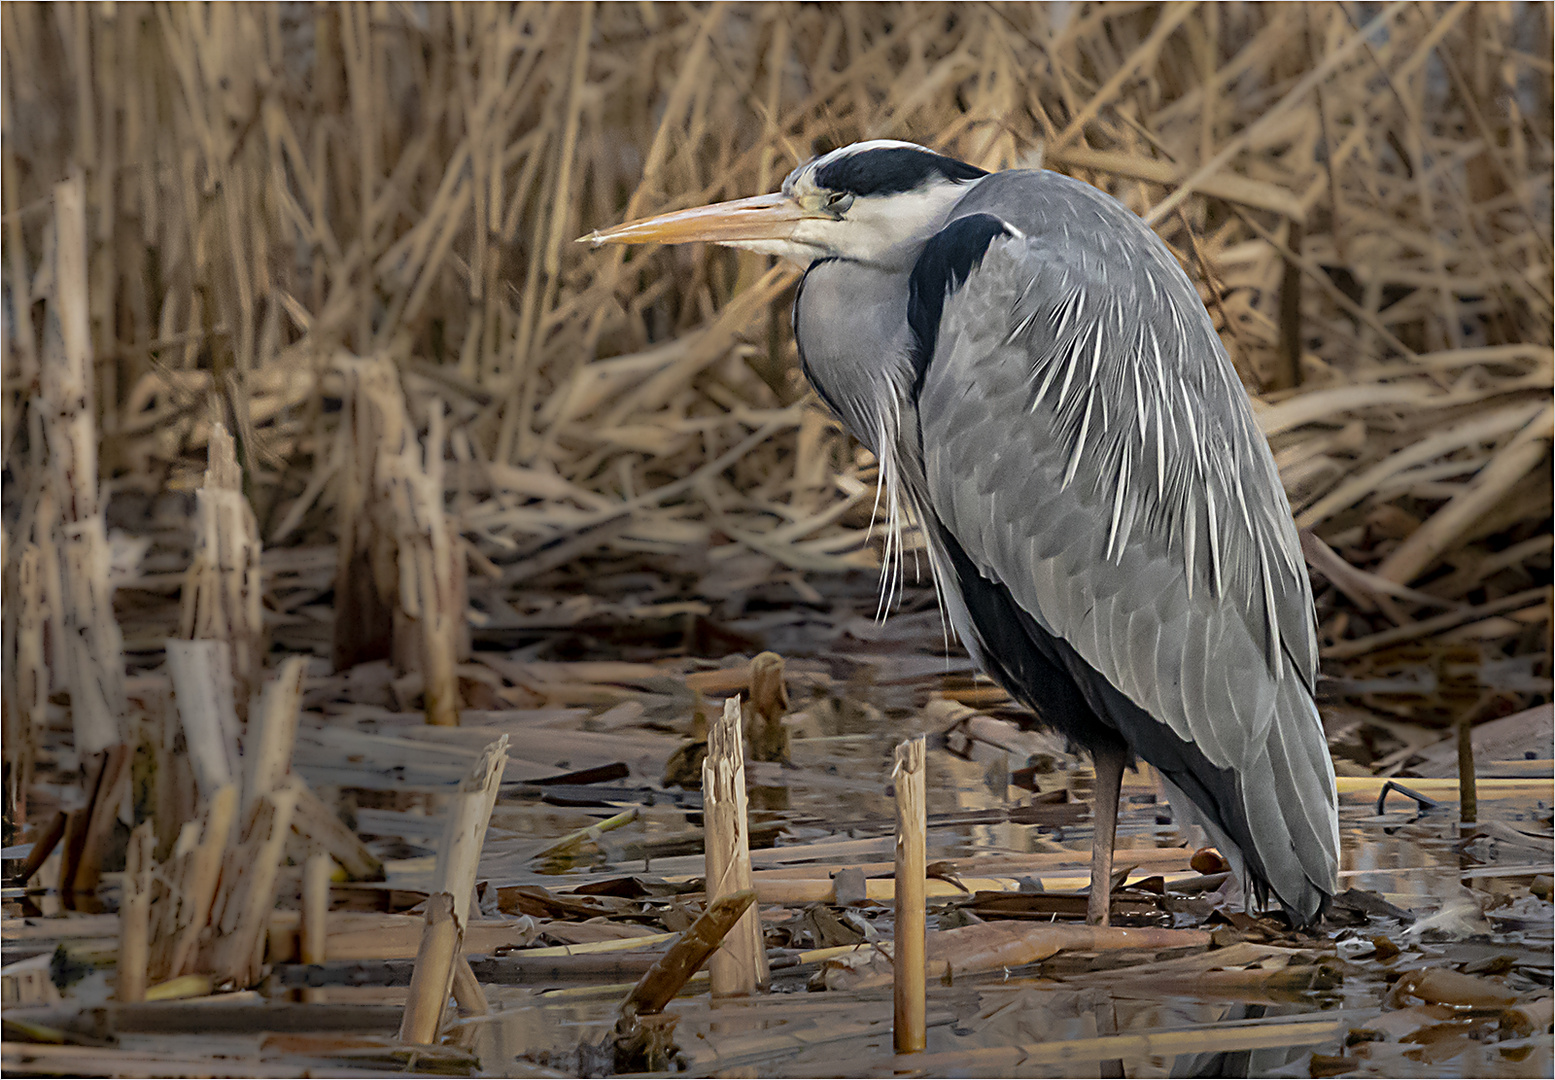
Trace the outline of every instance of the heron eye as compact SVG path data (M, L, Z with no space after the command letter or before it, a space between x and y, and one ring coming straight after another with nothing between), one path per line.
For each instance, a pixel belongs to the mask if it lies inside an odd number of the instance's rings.
M852 194L844 192L832 193L826 202L826 207L833 215L840 217L848 210L852 203L854 198Z

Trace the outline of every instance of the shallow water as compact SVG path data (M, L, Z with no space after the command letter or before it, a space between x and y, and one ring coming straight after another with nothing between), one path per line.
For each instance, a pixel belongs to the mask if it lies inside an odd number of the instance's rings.
M1531 874L1549 872L1549 842L1530 837L1461 843L1455 801L1420 812L1410 799L1394 795L1379 815L1373 799L1347 795L1341 799L1342 887L1368 890L1424 919L1467 897L1468 920L1425 942L1398 919L1374 918L1364 927L1327 929L1327 942L1344 950L1331 963L1342 977L1326 989L1226 991L1130 976L1128 969L1082 973L1046 966L930 987L928 1048L923 1058L901 1059L892 1054L890 991L804 993L802 979L778 974L771 996L712 1004L701 982L669 1007L678 1017L675 1037L693 1073L784 1076L908 1074L948 1075L1309 1076L1312 1052L1354 1060L1340 1075L1548 1077L1552 1067L1550 1037L1486 1042L1454 1036L1424 1045L1382 1040L1346 1050L1347 1033L1379 1022L1392 975L1418 966L1466 966L1502 955L1512 957L1507 983L1531 998L1550 983L1551 907L1527 894ZM1035 778L1041 792L1065 787L1076 802L1090 800L1090 770L1038 736L1019 734L1004 746L934 742L946 724L923 716L893 719L873 732L843 724L793 744L794 768L754 766L764 816L789 825L778 846L830 837L886 837L890 749L917 727L930 733L928 813L936 815L1006 807L1031 794L1009 784L1009 771L1040 750L1055 758L1056 768ZM498 1015L467 1022L458 1039L479 1054L486 1071L523 1070L542 1060L563 1071L576 1066L579 1042L602 1042L610 1030L622 988L493 988ZM1076 868L1089 861L1089 817L1073 825L949 824L929 830L929 861L1005 853L1072 850ZM1127 865L1129 849L1181 845L1165 804L1156 800L1150 778L1131 772L1125 780L1117 866ZM1480 795L1480 822L1548 833L1551 789L1547 781ZM1295 1031L1286 1044L1226 1053L1194 1053L1203 1030L1302 1021L1334 1021L1319 1033ZM1172 1053L1148 1053L1132 1046L1117 1065L1077 1043L1080 1060L1055 1060L1053 1044L1110 1035L1165 1034ZM562 888L574 878L644 871L642 862L612 862L606 857L549 880ZM1364 953L1372 935L1386 935L1402 952L1385 962ZM654 873L689 870L700 858L653 859ZM1480 915L1481 905L1512 901L1501 911ZM890 860L885 847L858 862ZM888 915L865 911L889 933Z

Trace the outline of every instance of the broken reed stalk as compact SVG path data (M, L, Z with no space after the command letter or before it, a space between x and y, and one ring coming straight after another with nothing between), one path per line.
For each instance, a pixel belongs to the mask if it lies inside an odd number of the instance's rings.
M231 671L231 647L226 641L168 639L165 644L168 671L190 759L201 796L207 797L240 779L237 754L239 725L236 709L235 686Z
M712 724L708 734L707 755L702 765L706 894L709 902L752 887L750 861L747 798L739 700L732 697L725 699L723 715ZM713 995L749 994L770 982L758 907L751 907L709 964Z
M1398 584L1407 584L1430 567L1458 541L1461 536L1475 527L1505 499L1514 486L1542 462L1549 453L1555 421L1555 403L1546 406L1478 471L1469 485L1450 499L1385 558L1375 571L1378 576Z
M209 923L223 860L237 812L239 794L237 784L229 783L216 790L207 800L195 846L185 854L171 899L177 905L167 943L167 963L156 965L162 979L191 974L201 937Z
M509 737L504 734L486 747L454 797L450 806L439 850L432 891L450 893L457 901L455 912L462 930L474 908L476 878L481 852L507 760Z
M242 471L236 459L234 440L220 421L213 423L208 450L208 463L203 485L196 492L193 555L181 601L180 633L183 638L225 641L230 644L232 669L236 684L234 695L238 716L247 718L251 697L260 682L264 649L262 612L261 547L256 519L242 488Z
M336 671L370 660L391 657L400 673L421 672L427 723L457 726L459 706L457 665L464 650L467 587L462 540L444 509L444 407L438 398L430 403L428 433L424 445L415 436L397 371L387 359L360 360L343 356L334 361L344 380L346 406L335 444L339 513L334 659Z
M401 447L408 424L400 383L391 365L384 361L359 359L342 355L332 365L342 378L342 409L331 462L335 483L337 558L335 577L335 619L333 627L333 667L339 672L364 662L392 657L397 580L395 537L376 504L379 455L384 447Z
M1473 716L1477 709L1461 715L1456 722L1457 760L1460 798L1460 823L1477 823L1477 793L1472 735Z
M425 922L416 957L398 1038L401 1043L428 1045L436 1043L441 1027L443 1013L453 983L455 960L461 946L460 924L454 914L455 898L447 892L433 892L426 901Z
M297 815L293 826L299 835L331 857L353 881L380 880L383 875L383 863L340 818L339 814L299 778L300 785Z
M921 736L896 746L893 771L896 804L894 968L894 1047L897 1054L918 1053L926 1047L926 911L925 892L926 870L926 841L925 738Z
M59 515L51 474L40 467L39 488L33 533L39 548L39 567L44 609L47 685L46 694L69 688L71 651L65 636L65 595L62 541L56 526ZM48 423L41 420L30 428L29 435L38 434L41 442ZM72 712L72 734L74 730L74 716Z
M229 779L216 789L196 857L190 861L191 897L200 901L215 868L219 866L219 888L210 904L210 932L201 961L216 985L231 984L247 988L260 977L270 910L275 907L275 884L303 787L302 780L289 774L299 718L306 657L290 656L260 694L257 711L249 719L249 750L243 793L243 832L235 844L227 845L231 828L221 828L232 812L226 799L236 800L236 787ZM185 685L196 691L189 704L228 711L226 722L236 730L236 715L232 711L232 678L217 684L210 679L233 647L226 642L168 642L169 668L176 653L202 660L185 673ZM168 974L182 974L205 927L196 902L182 927ZM207 741L221 728L207 716L195 727ZM183 693L180 689L180 709L188 736L192 713L183 713ZM235 770L210 750L211 764Z
M334 863L327 853L315 852L309 856L304 866L302 880L302 916L299 937L299 961L304 964L323 964L327 959L328 918L330 899L330 884ZM301 993L301 1000L308 1003L319 1003L325 1000L327 992L322 988L304 988Z
M455 956L452 989L454 1000L460 1009L471 1016L486 1015L491 1011L489 1001L465 954L461 952Z
M245 758L244 795L245 812L251 809L256 799L275 789L289 773L300 719L302 684L307 664L306 657L292 656L285 659L274 677L264 686L257 715L250 716Z
M195 829L201 808L197 782L170 689L170 680L165 677L159 687L143 689L140 696L145 708L145 722L141 727L138 751L150 756L145 778L150 788L143 793L137 790L137 798L143 798L157 834L157 852L159 860L170 863L176 859L175 848L181 853L189 850L188 844L179 845L180 835L185 828Z
M74 893L74 877L78 866L97 793L102 781L104 768L108 763L108 757L105 753L96 762L82 761L83 780L87 795L87 804L68 812L63 835L60 842L61 848L57 886L61 893Z
M538 851L533 857L537 859L565 855L574 852L586 842L598 840L603 834L620 828L637 820L641 807L633 806L594 825L579 829L567 834Z
M59 529L60 593L52 598L61 632L53 662L70 694L76 752L85 758L126 740L128 714L122 636L114 616L109 575L109 550L98 489L98 440L88 284L88 246L85 185L79 175L54 186L53 300L47 307L48 328L41 377L49 482L57 508L57 521L37 521L39 542L54 548L52 530Z
M480 855L507 758L508 736L504 735L486 747L469 775L463 780L450 805L438 857L422 935L399 1034L400 1042L419 1044L435 1043L455 975L455 958L459 955L472 906Z
M128 847L120 911L120 930L116 977L116 1000L122 1003L132 1003L144 1000L148 983L150 959L150 923L154 868L152 857L155 841L154 831L150 822L142 822L132 833Z
M778 653L766 651L751 659L749 673L748 706L751 713L749 727L752 759L758 761L780 761L789 759L787 732L781 723L790 706L784 676L784 660Z
M57 811L49 823L37 837L32 850L24 862L15 879L18 885L25 886L41 868L49 856L64 837L69 815L63 811Z
M132 751L126 744L117 744L100 753L101 761L88 805L80 810L72 812L72 822L79 826L73 838L67 823L67 846L62 865L62 891L78 895L88 895L96 891L110 849L121 806L131 787Z
M392 511L397 547L399 581L396 637L405 636L407 645L415 644L423 679L424 710L429 725L458 726L460 702L457 669L467 602L462 547L457 533L444 510L443 426L445 417L441 400L431 402L430 425L424 448L408 431L400 449L383 448L378 465L379 496Z
M44 584L42 556L38 544L27 541L15 561L13 601L16 607L13 652L7 652L5 670L5 757L13 769L12 783L17 796L19 822L25 819L26 796L31 783L32 769L46 724L50 679L45 650L45 629L48 623L49 611Z
M209 972L215 985L251 986L260 979L269 915L275 904L277 876L297 802L297 780L288 776L275 788L252 801L240 842L228 850L221 869L220 888L212 909Z
M748 888L709 901L707 908L676 942L639 980L620 1006L620 1014L623 1020L659 1013L719 947L740 919L755 907L755 890Z

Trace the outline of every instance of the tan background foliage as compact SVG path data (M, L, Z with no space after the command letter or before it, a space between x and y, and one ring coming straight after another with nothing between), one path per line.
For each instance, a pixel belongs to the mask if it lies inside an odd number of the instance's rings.
M1433 590L1438 607L1354 581L1323 610L1328 639L1365 637L1438 612L1548 584L1549 455L1504 454L1548 439L1551 356L1551 7L1540 4L547 4L121 4L4 6L5 433L9 532L25 521L32 445L25 409L49 355L51 185L78 172L89 190L91 316L104 481L147 493L194 483L213 415L231 426L266 544L328 539L337 388L329 364L340 352L393 359L421 423L434 396L451 409L449 487L465 533L490 558L511 559L626 515L627 523L564 550L666 553L732 540L801 572L868 564L872 465L816 410L796 371L785 311L796 271L716 249L588 251L574 237L631 216L770 189L805 156L864 137L909 138L992 169L1042 162L1104 187L1155 223L1195 280L1261 408L1300 521L1382 582ZM1485 631L1516 654L1548 651L1548 594Z

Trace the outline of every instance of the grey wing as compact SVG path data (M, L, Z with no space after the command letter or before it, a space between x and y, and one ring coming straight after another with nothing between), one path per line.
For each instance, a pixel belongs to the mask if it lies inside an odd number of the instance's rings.
M1123 250L1111 251L1120 223L1106 220L1078 239L1068 228L995 240L961 289L948 298L917 403L927 503L984 577L1006 587L1019 605L1163 729L1159 737L1193 744L1213 768L1230 773L1239 805L1218 808L1239 819L1243 854L1284 903L1310 916L1336 886L1338 837L1333 767L1311 695L1317 659L1310 588L1277 472L1233 369L1191 285L1154 235L1119 206ZM1149 733L1125 732L1146 761L1153 757Z

